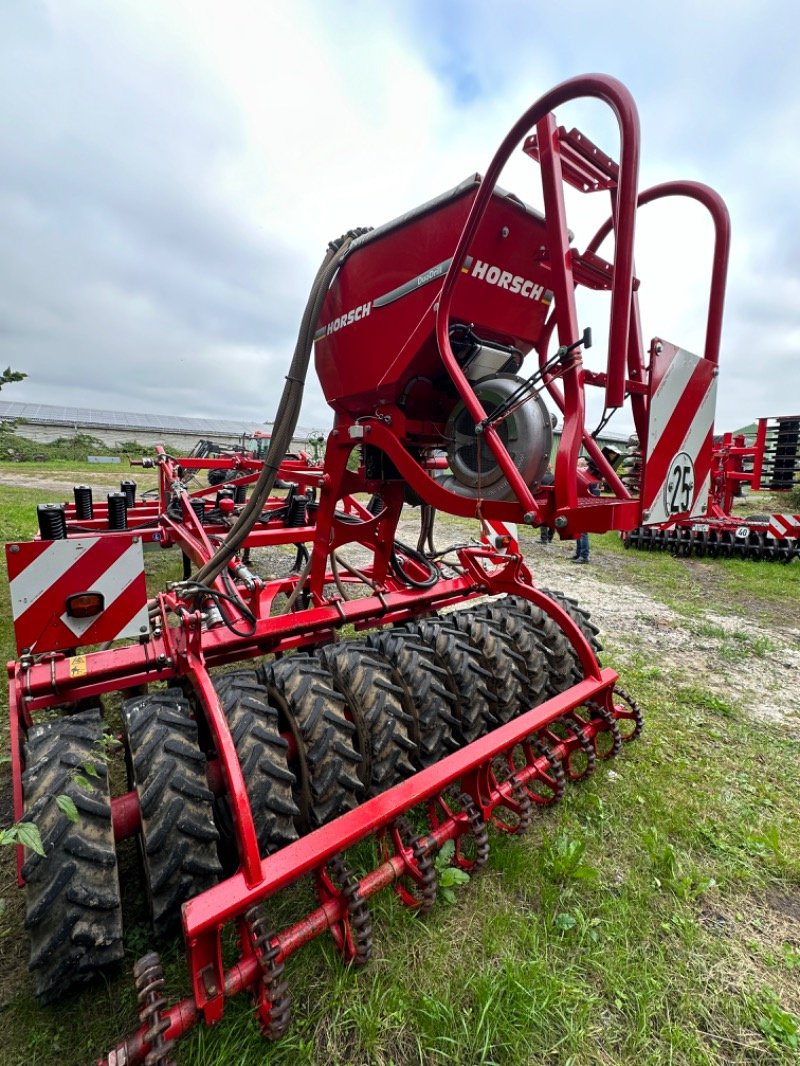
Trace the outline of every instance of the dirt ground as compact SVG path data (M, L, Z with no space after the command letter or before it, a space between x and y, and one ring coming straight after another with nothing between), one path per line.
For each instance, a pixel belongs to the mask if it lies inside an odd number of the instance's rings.
M14 464L1 464L0 469L0 484L14 487L51 491L58 500L72 500L72 487L77 483L75 475L64 471L63 475L50 472L44 477L38 477ZM130 468L126 462L118 464L98 464L97 471L83 472L80 476L80 483L91 485L95 493L99 495L119 490L120 481L128 479L136 481L139 491L157 485L157 475L151 470L144 471L140 468Z
M656 663L668 663L679 668L684 677L724 698L741 704L757 718L784 722L800 734L800 625L797 615L783 626L766 626L736 614L704 609L701 622L678 613L632 584L625 558L595 549L589 566L572 566L568 545L553 545L548 548L534 547L529 563L537 583L558 589L577 599L600 628L601 637L614 644L614 657L608 664L619 670L630 655L643 655ZM691 566L699 583L715 564L692 559ZM738 640L750 653L735 657L735 645Z
M620 670L635 655L679 671L687 684L693 683L749 710L755 718L784 722L791 731L800 736L800 615L787 615L785 622L767 625L738 613L734 603L729 613L719 611L719 596L709 598L716 608L703 610L700 617L687 617L654 598L636 582L625 556L593 544L590 564L577 566L572 563L573 544L556 541L543 547L535 531L522 542L526 560L537 586L561 591L572 597L591 613L593 622L600 627L600 642L613 647L613 655L606 655L606 664ZM694 559L676 561L676 565L688 565L700 589L713 585L715 563ZM402 522L399 536L410 544L416 543L417 526L415 517ZM437 548L447 546L446 533L437 535Z

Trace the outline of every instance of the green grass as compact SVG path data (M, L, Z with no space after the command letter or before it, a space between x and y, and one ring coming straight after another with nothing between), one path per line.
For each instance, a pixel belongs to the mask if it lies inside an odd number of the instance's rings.
M679 559L666 552L648 552L625 548L617 534L610 533L592 538L592 542L613 558L624 556L626 582L645 591L684 617L702 619L706 612L715 609L726 615L781 625L797 625L797 604L800 599L800 567L796 561L788 564L727 559ZM605 573L601 567L595 574L600 580L614 581L617 572Z
M800 1001L800 740L785 728L754 721L735 692L711 693L700 676L690 684L667 656L630 652L622 634L611 634L603 661L623 661L622 684L646 709L646 733L583 783L570 786L561 805L540 812L523 839L493 832L489 865L421 920L408 913L390 890L372 898L375 956L361 972L342 969L330 938L320 938L287 961L286 970L294 1003L294 1020L287 1037L273 1046L262 1041L248 997L232 1000L219 1027L198 1027L175 1051L179 1066L333 1064L498 1064L790 1064L798 1061ZM120 848L126 904L126 958L118 976L52 1008L38 1008L26 974L21 904L8 851L0 868L0 1001L3 1013L2 1063L71 1066L90 1062L137 1023L130 973L135 958L152 948L132 841ZM623 550L616 536L593 538L593 550L615 565L592 569L597 578L639 586L680 613L699 640L720 640L725 648L761 659L771 649L746 628L748 608L766 623L796 620L798 567L687 560ZM0 487L0 531L7 540L31 535L34 508L47 493ZM306 913L313 897L306 882L282 894L269 908L270 920L282 925ZM162 950L171 1000L188 993L183 955L175 942ZM176 553L147 553L151 581L176 568ZM0 639L7 659L13 655L6 585L2 585ZM367 864L375 851L368 842L354 850L354 861Z

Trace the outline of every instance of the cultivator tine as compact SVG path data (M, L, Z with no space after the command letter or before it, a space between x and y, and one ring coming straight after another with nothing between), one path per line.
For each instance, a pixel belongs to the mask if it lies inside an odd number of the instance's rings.
M315 885L318 898L323 905L330 900L342 901L340 917L328 927L345 965L359 967L365 965L371 957L373 945L371 916L365 902L360 893L358 880L350 867L340 854L334 854L326 864L315 871Z

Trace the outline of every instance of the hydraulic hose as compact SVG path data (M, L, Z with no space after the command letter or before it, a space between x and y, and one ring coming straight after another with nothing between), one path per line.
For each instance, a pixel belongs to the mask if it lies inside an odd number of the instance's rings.
M314 280L303 315L293 356L279 406L263 469L252 494L220 548L195 575L195 582L208 586L223 570L235 555L259 517L276 481L281 462L290 446L298 421L313 343L314 334L324 300L334 276L354 239L368 230L351 230L341 238L332 242Z

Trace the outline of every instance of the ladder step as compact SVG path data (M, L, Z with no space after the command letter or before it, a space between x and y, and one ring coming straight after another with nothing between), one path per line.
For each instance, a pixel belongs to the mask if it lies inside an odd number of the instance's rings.
M613 265L595 253L588 251L582 254L573 249L571 260L573 278L577 283L594 290L611 290L613 283ZM633 291L637 291L639 286L639 279L634 277L632 286Z
M592 192L616 188L619 171L619 165L578 130L574 128L568 131L562 126L557 128L556 135L560 144L559 153L564 180L582 192ZM532 134L525 142L523 151L536 161L540 161L540 148L537 134Z

